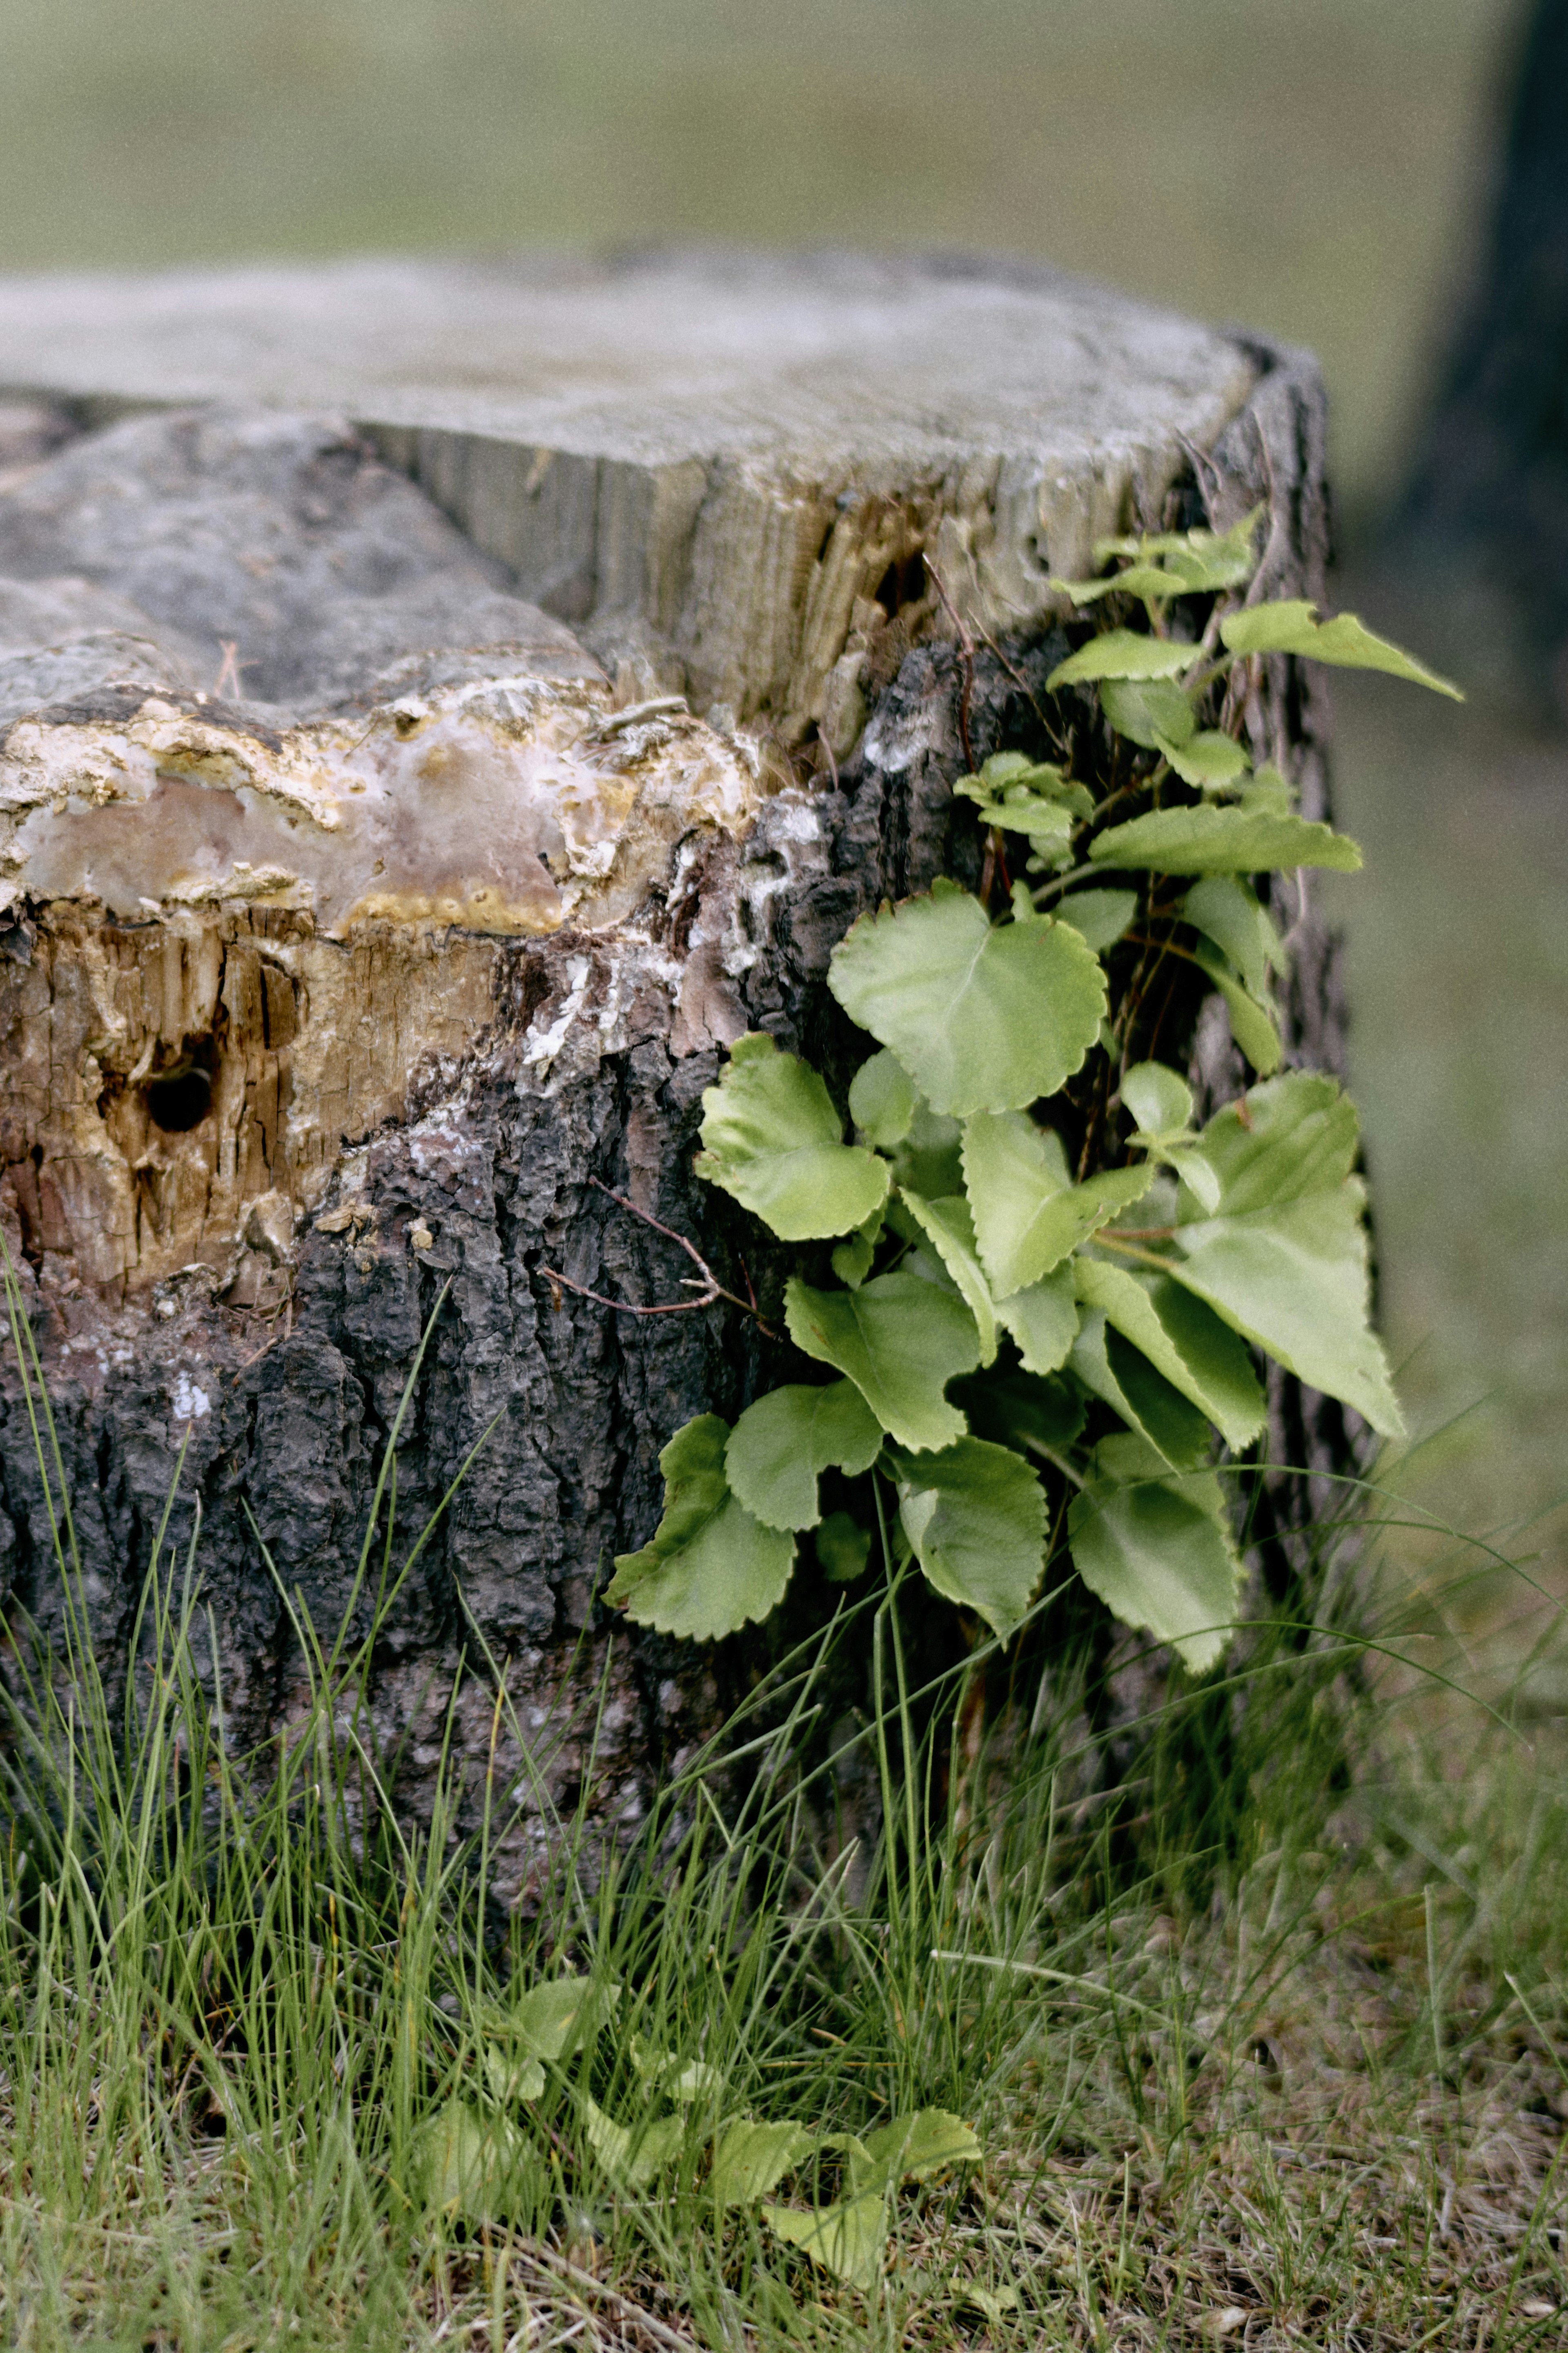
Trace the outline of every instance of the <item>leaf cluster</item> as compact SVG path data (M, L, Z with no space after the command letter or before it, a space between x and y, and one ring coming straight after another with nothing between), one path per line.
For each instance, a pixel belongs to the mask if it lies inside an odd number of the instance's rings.
M830 1582L860 1573L879 1529L887 1567L912 1561L935 1590L1006 1640L1027 1616L1058 1547L1113 1615L1172 1645L1194 1672L1216 1662L1235 1619L1241 1570L1219 1468L1258 1440L1266 1418L1259 1354L1395 1435L1400 1415L1369 1313L1368 1251L1355 1110L1331 1078L1282 1066L1273 987L1289 953L1256 887L1271 871L1360 866L1354 843L1297 813L1289 783L1243 740L1247 665L1280 655L1381 670L1448 693L1455 691L1349 615L1323 623L1305 602L1239 602L1255 568L1256 514L1232 528L1103 543L1104 578L1057 586L1101 624L1051 673L1050 689L1090 691L1147 806L1107 823L1112 794L1066 767L1002 752L957 786L997 845L1021 836L1026 861L1001 909L952 880L861 916L833 953L829 989L872 1047L847 1089L847 1126L821 1074L763 1034L742 1037L704 1104L700 1172L788 1242L832 1240L833 1283L791 1275L783 1303L789 1338L826 1376L762 1396L734 1423L700 1416L665 1447L666 1513L649 1544L619 1560L607 1599L664 1632L710 1639L766 1616L782 1598L807 1535ZM1194 965L1220 997L1258 1082L1198 1129L1185 1075L1165 1063L1131 1059L1131 1016L1113 1004L1105 958L1129 934ZM1096 1056L1110 1124L1100 1166L1070 1166L1064 1092ZM858 1504L824 1514L822 1479L830 1472Z

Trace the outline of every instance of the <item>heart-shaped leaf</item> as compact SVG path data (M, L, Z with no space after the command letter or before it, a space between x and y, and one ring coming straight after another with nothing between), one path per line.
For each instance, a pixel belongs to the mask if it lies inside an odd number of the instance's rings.
M862 1064L849 1085L848 1108L856 1127L872 1145L890 1151L907 1138L913 1122L919 1100L913 1082L895 1056L884 1048Z
M871 1152L842 1142L842 1124L819 1075L797 1058L781 1051L764 1032L737 1039L720 1085L704 1091L701 1134L706 1150L696 1159L697 1173L731 1195L786 1241L838 1236L863 1225L887 1198L888 1166Z
M997 1303L1039 1281L1086 1239L1146 1192L1153 1176L1149 1166L1105 1172L1077 1187L1070 1183L1059 1138L1020 1113L980 1113L966 1122L963 1141L964 1179L973 1213L979 1256Z
M929 1581L948 1599L974 1610L1005 1640L1022 1620L1043 1570L1047 1521L1044 1492L1030 1467L1012 1450L968 1437L935 1454L893 1456L899 1483L900 1523Z
M882 1446L883 1430L854 1384L846 1379L821 1388L790 1384L767 1393L742 1414L729 1438L723 1460L731 1491L764 1528L796 1531L816 1526L820 1517L817 1483L820 1472L833 1465L855 1476L869 1468Z
M855 1383L881 1425L900 1444L915 1451L946 1447L965 1433L964 1417L943 1397L947 1381L979 1366L982 1349L973 1316L959 1295L899 1270L873 1279L854 1292L823 1292L792 1277L786 1288L785 1311L789 1335L805 1354L834 1367Z
M1158 746L1177 776L1194 787L1208 791L1220 790L1235 784L1248 772L1250 763L1241 746L1230 737L1215 730L1194 733L1186 741L1162 736L1157 739Z
M717 2142L708 2187L720 2210L750 2204L768 2196L786 2173L805 2161L816 2146L813 2134L792 2122L770 2123L737 2118L727 2123Z
M729 1487L723 1465L730 1428L719 1416L705 1414L686 1424L658 1457L666 1482L665 1514L652 1541L638 1552L616 1557L615 1577L604 1598L639 1622L689 1640L717 1640L747 1621L766 1617L784 1596L796 1553L794 1534L766 1527L747 1512Z
M1076 892L1058 903L1058 918L1076 929L1092 952L1099 955L1122 937L1137 913L1137 892L1119 890L1088 890Z
M1024 892L1015 921L994 926L977 899L942 879L929 895L860 918L832 954L829 987L848 1015L894 1052L936 1113L963 1116L979 1110L1020 1107L1057 1091L1081 1064L1098 1035L1106 1003L1104 971L1072 928L1033 914Z
M1075 1565L1085 1581L1120 1620L1174 1646L1193 1672L1203 1672L1219 1658L1234 1620L1242 1573L1219 1481L1208 1471L1172 1476L1155 1453L1135 1436L1105 1440L1095 1451L1089 1480L1068 1511L1068 1539Z
M773 2205L763 2206L763 2219L777 2237L801 2249L816 2264L864 2291L874 2286L880 2274L887 2234L887 2217L883 2192L875 2189L810 2212Z
M1172 680L1128 681L1106 680L1100 690L1101 709L1114 732L1145 749L1157 750L1171 743L1181 746L1193 737L1196 725L1194 699Z

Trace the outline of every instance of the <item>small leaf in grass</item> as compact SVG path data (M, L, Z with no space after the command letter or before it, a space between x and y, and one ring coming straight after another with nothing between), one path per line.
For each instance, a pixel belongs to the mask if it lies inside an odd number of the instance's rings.
M768 1529L800 1530L816 1525L819 1515L817 1486L819 1473L831 1465L855 1476L869 1468L883 1443L881 1427L851 1381L840 1379L823 1388L789 1384L765 1394L742 1414L729 1438L724 1455L725 1474L731 1492L752 1515Z
M1063 1261L1037 1282L1014 1293L996 1304L997 1321L1011 1334L1026 1373L1035 1376L1050 1376L1066 1363L1078 1332L1079 1313L1072 1283L1070 1262Z
M723 1465L730 1429L719 1416L704 1415L685 1425L658 1457L666 1483L665 1514L652 1541L639 1552L616 1557L616 1573L604 1598L614 1606L623 1606L633 1620L689 1640L716 1640L748 1621L767 1616L782 1598L793 1568L795 1546L794 1534L765 1527L746 1511L729 1487Z
M487 2030L539 2060L558 2063L571 2049L598 2034L615 2013L621 1989L619 1984L571 1975L538 1981L513 2001L494 2005L487 2015Z
M1187 892L1181 907L1182 917L1217 946L1239 974L1245 987L1255 998L1262 999L1268 991L1269 968L1280 969L1285 956L1276 925L1249 884L1237 874L1215 874L1199 881Z
M853 1293L823 1293L792 1277L786 1288L786 1323L791 1338L805 1354L832 1366L855 1383L882 1426L901 1445L915 1451L945 1447L964 1434L963 1418L943 1397L947 1380L976 1368L981 1357L980 1337L972 1313L960 1297L902 1270L875 1278Z
M1127 681L1108 680L1101 686L1100 699L1104 714L1115 733L1145 749L1157 750L1171 743L1183 745L1192 738L1197 726L1193 698L1171 680Z
M1033 913L1024 892L1014 921L994 926L978 899L942 878L929 894L860 918L832 954L828 986L847 1013L896 1054L934 1111L960 1117L984 1108L1020 1107L1054 1092L1079 1069L1096 1039L1107 1000L1103 970L1075 931Z
M936 1454L892 1457L899 1485L900 1523L929 1581L948 1599L976 1611L1004 1640L1021 1623L1042 1572L1047 1525L1045 1494L1028 1464L1008 1449L967 1437Z
M1261 1077L1268 1078L1278 1069L1282 1054L1281 1041L1270 1012L1249 991L1224 955L1202 939L1193 952L1194 960L1211 981L1226 1006L1232 1037L1254 1071Z
M1071 1372L1090 1394L1112 1409L1133 1431L1142 1436L1170 1468L1185 1471L1205 1462L1212 1447L1214 1432L1207 1417L1165 1378L1135 1346L1110 1324L1102 1307L1083 1308L1079 1330L1068 1364Z
M963 1164L980 1259L998 1303L1039 1281L1095 1230L1110 1220L1149 1188L1152 1172L1146 1167L1105 1172L1081 1186L1071 1186L1059 1138L1022 1113L977 1113L965 1124Z
M1157 744L1175 774L1191 786L1206 791L1220 790L1234 785L1248 772L1250 763L1241 746L1229 736L1215 731L1205 731L1193 733L1185 742L1162 736Z
M1196 1312L1200 1304L1167 1276L1146 1278L1103 1261L1079 1258L1073 1264L1078 1297L1087 1308L1102 1310L1109 1324L1145 1357L1163 1377L1217 1427L1232 1449L1246 1447L1258 1436L1265 1419L1265 1398L1246 1347L1215 1314Z
M1198 659L1196 646L1117 628L1090 638L1087 644L1055 668L1047 681L1047 691L1054 693L1065 685L1105 680L1143 680L1173 678Z
M1077 930L1093 954L1100 955L1121 938L1131 924L1137 912L1138 900L1136 892L1118 890L1087 890L1076 892L1058 903L1057 917Z
M815 1543L819 1565L826 1580L835 1583L851 1583L865 1571L870 1551L870 1533L844 1510L827 1514L815 1530Z
M484 2056L486 2079L495 2098L504 2104L529 2103L543 2095L546 2078L539 2060L493 2042L486 2042Z
M1306 866L1352 871L1361 868L1361 851L1355 843L1326 825L1236 807L1204 805L1157 809L1101 832L1090 845L1089 857L1096 864L1182 874L1247 873Z
M1219 1482L1210 1471L1170 1476L1158 1455L1135 1436L1103 1440L1091 1461L1089 1480L1068 1511L1068 1541L1075 1565L1086 1583L1124 1623L1144 1629L1176 1648L1192 1672L1203 1673L1218 1659L1233 1624L1242 1573Z
M768 2196L787 2173L804 2162L816 2147L813 2134L795 2123L769 2123L740 2118L731 2120L723 2128L715 2149L708 2189L721 2210L750 2204Z
M619 2187L635 2191L647 2187L680 2155L686 2136L685 2117L676 2113L652 2120L641 2130L618 2125L586 2094L580 2096L584 2132L589 2146L606 2173Z
M531 2147L506 2118L481 2111L461 2099L452 2098L421 2128L414 2147L414 2175L417 2191L426 2210L468 2224L502 2221L518 2200L520 2175L526 2167Z
M910 1188L901 1188L900 1199L931 1245L973 1316L980 1337L982 1366L994 1362L997 1347L996 1317L987 1281L978 1259L969 1203L962 1193L929 1201Z
M913 1082L895 1055L884 1048L860 1066L850 1084L848 1101L850 1115L856 1126L870 1145L889 1151L908 1136L919 1101Z
M887 2232L885 2204L881 2191L871 2191L810 2212L773 2205L762 2207L763 2219L777 2237L801 2249L816 2265L864 2291L873 2288L880 2274Z
M1258 653L1285 653L1333 665L1378 670L1415 682L1460 702L1464 700L1461 691L1389 641L1369 631L1356 615L1342 614L1323 623L1317 620L1315 606L1300 599L1250 606L1227 617L1221 625L1221 638L1227 649L1240 657Z
M842 1142L842 1125L821 1077L797 1057L779 1051L772 1037L758 1032L737 1039L721 1083L703 1092L702 1152L696 1161L696 1172L739 1200L784 1240L839 1236L862 1225L886 1198L888 1166L871 1152Z
M942 2109L925 2109L898 2118L864 2137L864 2158L851 2158L850 2179L855 2189L893 2185L904 2179L924 2180L953 2165L979 2161L984 2151L973 2129L955 2116Z
M1152 1135L1167 1135L1185 1131L1191 1120L1194 1105L1191 1089L1176 1071L1150 1060L1131 1065L1122 1077L1121 1091L1122 1102L1140 1131Z

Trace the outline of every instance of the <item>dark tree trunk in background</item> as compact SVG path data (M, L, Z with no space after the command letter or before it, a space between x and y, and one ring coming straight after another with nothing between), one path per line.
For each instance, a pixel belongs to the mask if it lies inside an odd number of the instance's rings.
M1540 0L1524 41L1509 118L1489 242L1452 353L1445 385L1424 434L1415 475L1390 533L1390 555L1409 572L1413 596L1450 611L1453 643L1443 651L1462 673L1491 672L1500 685L1525 688L1568 722L1568 0Z

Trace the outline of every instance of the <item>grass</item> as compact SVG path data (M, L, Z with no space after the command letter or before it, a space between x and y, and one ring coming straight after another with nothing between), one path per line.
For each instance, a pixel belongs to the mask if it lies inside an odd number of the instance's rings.
M498 1919L484 1903L488 1844L448 1833L454 1760L426 1826L398 1823L360 1703L374 1644L325 1651L300 1621L312 1704L269 1756L236 1758L196 1670L200 1534L150 1579L124 1690L107 1686L68 1609L64 1655L46 1662L18 1622L8 1651L0 1896L0 2338L28 2352L434 2347L827 2348L1288 2346L1512 2348L1561 2342L1568 2073L1568 1804L1559 1779L1499 1714L1410 1701L1442 1683L1444 1599L1435 1581L1372 1619L1364 1572L1327 1531L1321 1625L1259 1619L1220 1678L1129 1708L1143 1682L1129 1653L1105 1693L1080 1659L1036 1657L1026 1693L945 1777L946 1728L965 1724L978 1656L926 1694L905 1689L898 1589L869 1594L884 1704L805 1758L826 1647L788 1662L614 1853L555 1821L552 1875L531 1915ZM970 2121L983 2155L889 2200L887 2246L856 2286L814 2265L745 2204L719 2214L706 2188L712 2135L735 2116L857 2134L930 2106ZM529 1990L565 1969L598 1989L605 2028L552 2058L531 2101L515 2082ZM826 2149L781 2184L786 2204L831 2196L843 2151ZM636 2178L660 2112L687 2118L672 2163ZM60 1577L74 1590L69 1515L56 1482ZM50 1468L47 1410L35 1385L41 1471ZM694 2068L684 2110L657 2087Z

